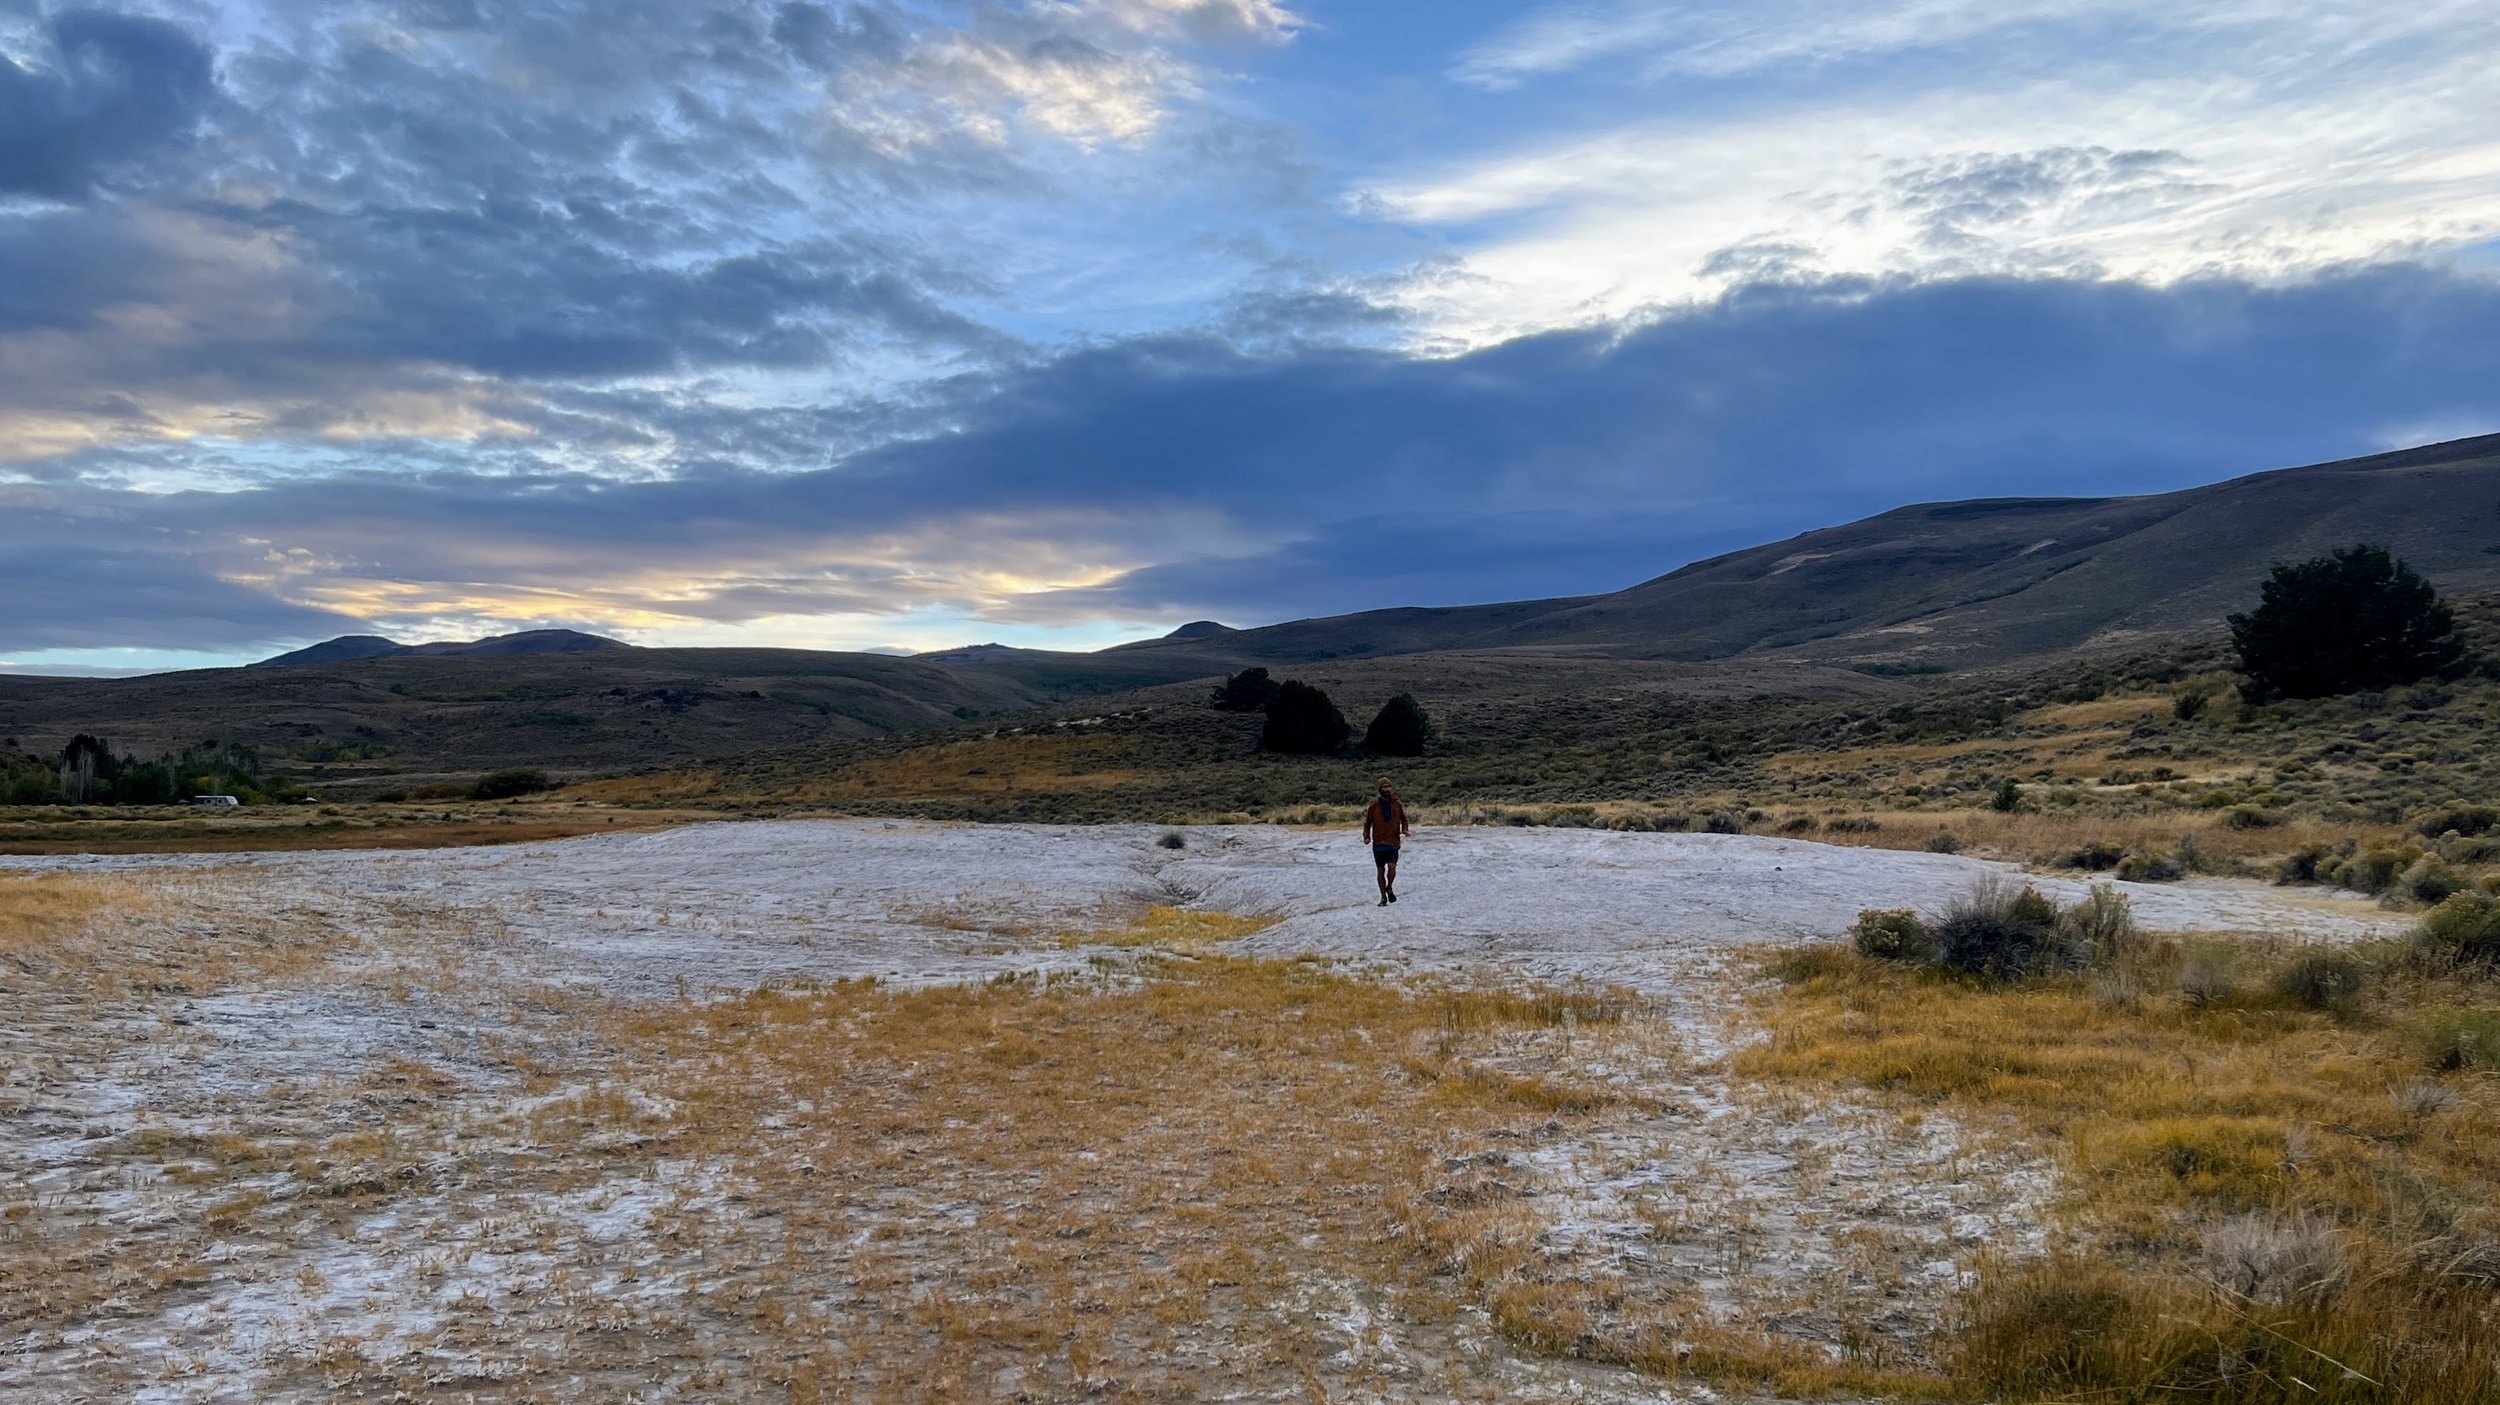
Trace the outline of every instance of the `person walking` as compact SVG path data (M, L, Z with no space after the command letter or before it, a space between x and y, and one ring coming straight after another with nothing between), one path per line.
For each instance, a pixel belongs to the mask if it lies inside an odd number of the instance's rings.
M1379 905L1385 906L1398 901L1394 888L1402 839L1412 833L1406 809L1397 795L1390 779L1384 776L1378 779L1378 797L1366 808L1361 837L1372 848L1380 897Z

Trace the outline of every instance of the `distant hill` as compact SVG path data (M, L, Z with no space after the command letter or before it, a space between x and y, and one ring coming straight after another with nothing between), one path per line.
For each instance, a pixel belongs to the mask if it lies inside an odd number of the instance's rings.
M373 635L347 635L247 665L254 668L292 667L391 656L494 657L574 653L632 647L615 639L568 629L541 629L491 637L473 641L449 641L410 645Z
M1198 698L1204 679L1259 664L1335 688L1358 711L1401 689L1454 709L1492 694L1618 700L1648 691L1811 692L1893 685L1871 675L1959 670L2218 630L2225 615L2253 603L2267 565L2362 540L2386 543L2452 595L2500 590L2500 435L2241 478L2163 495L2091 499L1991 499L1914 506L1710 559L1607 595L1441 608L1397 608L1239 630L1200 620L1163 636L1082 655L984 644L913 656L758 649L645 649L570 630L533 631L478 641L408 645L375 636L345 636L245 668L110 679L0 677L0 735L42 752L83 730L146 754L207 738L238 741L320 768L315 778L472 771L506 765L607 770L860 738L1178 684L1159 699Z
M1603 657L1702 660L1778 651L1829 662L1965 667L2221 627L2226 614L2251 606L2268 565L2360 541L2385 542L2446 591L2468 594L2500 588L2500 434L2308 467L2272 471L2162 495L2091 499L1991 499L1913 506L1707 560L1608 595L1440 609L1392 609L1236 631L1216 639L1154 640L1122 647L1131 655L1181 649L1243 665L1452 651L1521 650Z
M407 652L410 646L377 635L346 635L253 663L246 667L263 668L344 662Z

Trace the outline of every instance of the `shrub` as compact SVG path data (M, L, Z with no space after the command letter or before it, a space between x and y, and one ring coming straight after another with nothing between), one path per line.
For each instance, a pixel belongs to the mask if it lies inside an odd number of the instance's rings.
M1212 705L1220 710L1242 712L1257 711L1267 706L1277 693L1280 685L1271 678L1268 670L1262 667L1253 667L1228 676L1223 684L1216 688L1211 695Z
M2085 896L2059 914L2058 925L2064 936L2081 944L2095 961L2110 961L2122 956L2138 935L2129 900L2108 883L2095 882Z
M2126 851L2118 845L2105 841L2092 841L2056 859L2056 866L2092 871L2101 871L2116 867L2125 856Z
M1871 959L1921 965L1936 961L1941 951L1934 935L1912 910L1863 910L1851 930L1851 945L1858 953Z
M1988 980L2005 980L2081 967L2089 954L2080 944L2060 931L2056 907L2030 886L1992 875L1958 897L1932 929L1938 948L1937 964Z
M2181 870L2186 873L2210 873L2218 871L2218 866L2205 852L2201 843L2194 833L2182 834L2173 848L2175 860Z
M2330 870L2321 870L2321 875L2336 885L2369 894L2382 894L2395 884L2397 878L2422 857L2423 849L2409 845L2391 845L2381 841L2345 857Z
M393 789L376 793L372 798L374 803L401 803L409 799L409 793L403 789Z
M1785 834L1799 834L1812 832L1817 826L1817 822L1812 815L1799 814L1788 817L1782 821L1778 827L1779 832Z
M2018 782L2010 776L2001 781L1991 799L1991 807L1998 812L2010 813L2016 811L2022 803L2022 790Z
M2205 1278L2220 1294L2236 1302L2317 1307L2341 1294L2350 1277L2338 1231L2330 1222L2305 1216L2279 1217L2269 1213L2257 1212L2232 1217L2207 1233L2203 1242Z
M1158 846L1167 850L1180 850L1187 848L1187 839L1185 834L1176 830L1169 830L1160 835L1157 841Z
M2174 717L2181 721L2195 721L2207 711L2211 700L2208 694L2200 692L2182 692L2174 695L2172 708Z
M2500 1008L2450 1009L2410 1023L2401 1032L2406 1043L2429 1067L2441 1071L2486 1070L2500 1068Z
M2339 856L2327 844L2312 843L2301 846L2278 863L2275 880L2278 884L2312 883L2321 881L2325 873L2331 870Z
M2434 855L2424 854L2400 874L2391 887L2390 895L2434 905L2471 886L2467 877Z
M2432 811L2418 818L2414 827L2422 836L2435 838L2452 832L2469 837L2482 835L2500 824L2500 810L2490 806L2473 805L2458 803Z
M2500 898L2477 891L2461 891L2446 898L2426 914L2409 939L2410 950L2435 968L2445 969L2463 965L2500 966Z
M2187 869L2174 857L2150 851L2130 850L2122 856L2115 866L2114 873L2120 880L2138 882L2159 882L2170 881L2183 877Z
M1409 757L1422 755L1432 735L1432 725L1426 712L1411 694L1400 692L1384 704L1367 728L1363 742L1364 749L1377 755Z
M1924 847L1927 852L1946 854L1958 853L1963 846L1960 840L1949 832L1941 831L1929 837L1924 843Z
M2224 816L2225 826L2237 830L2260 830L2279 826L2283 821L2279 814L2251 805L2240 805L2231 808Z
M2410 1118L2424 1118L2455 1109L2463 1100L2454 1090L2439 1082L2429 1079L2415 1079L2390 1090L2390 1104L2398 1112Z
M2179 991L2190 1005L2200 1007L2216 1005L2231 999L2240 989L2240 958L2236 949L2208 942L2190 946L2183 952L2179 975Z
M1869 834L1881 832L1882 824L1870 815L1836 817L1825 824L1826 832L1852 834Z
M1293 679L1282 683L1268 704L1261 739L1264 750L1292 754L1333 754L1343 749L1351 729L1334 703L1323 690Z
M480 778L468 791L468 798L479 800L499 800L547 791L556 787L543 770L515 768L492 772Z
M2312 950L2300 954L2275 974L2274 987L2283 998L2308 1009L2343 1012L2353 1009L2368 980L2371 968L2348 952L2336 950Z
M417 788L409 793L409 799L425 801L469 798L472 788L450 783L437 783Z
M1737 814L1724 810L1710 812L1704 821L1704 831L1713 834L1739 834L1744 832L1744 819Z
M2261 587L2261 601L2253 611L2228 617L2245 684L2242 691L2257 703L2282 697L2313 698L2377 688L2457 671L2464 661L2464 647L2450 610L2429 584L2381 546L2361 544L2304 562L2277 564Z

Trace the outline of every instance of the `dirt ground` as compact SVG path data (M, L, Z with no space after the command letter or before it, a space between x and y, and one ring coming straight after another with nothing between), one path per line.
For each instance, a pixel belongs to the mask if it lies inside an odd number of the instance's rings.
M2054 1228L2055 1162L2011 1132L1751 1087L1729 1075L1750 948L1836 934L1861 907L1936 907L1993 867L1975 860L1748 837L1488 829L1418 835L1396 907L1373 904L1368 859L1351 834L1243 827L1165 830L799 821L723 824L456 851L14 858L0 864L0 1017L12 1031L0 1102L0 1397L35 1399L1735 1399L1833 1367L1916 1378L1972 1276L2039 1251ZM2216 880L2129 890L2147 927L2352 940L2401 925L2370 906Z

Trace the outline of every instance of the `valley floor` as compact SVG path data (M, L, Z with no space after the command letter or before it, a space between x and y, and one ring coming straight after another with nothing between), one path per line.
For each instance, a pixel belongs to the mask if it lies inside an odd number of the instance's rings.
M2041 1253L2056 1230L2057 1160L2016 1130L1745 1082L1722 1056L1747 1043L1758 947L1836 937L1863 907L1936 909L2002 864L1760 837L1483 828L1423 831L1410 843L1399 905L1374 906L1368 852L1345 830L939 825L866 820L727 823L475 850L0 858L18 926L1 925L0 1022L11 1031L0 1115L0 1396L35 1399L511 1398L1734 1399L1748 1382L1807 1383L1833 1362L1918 1382L1975 1275ZM2362 902L2219 879L2124 888L2146 928L2350 942L2409 924ZM2083 884L2034 879L2063 901Z

